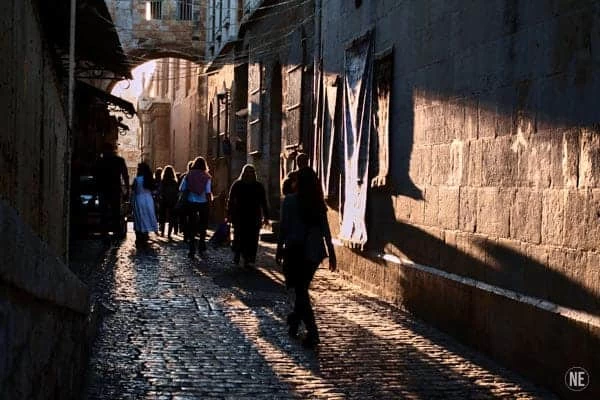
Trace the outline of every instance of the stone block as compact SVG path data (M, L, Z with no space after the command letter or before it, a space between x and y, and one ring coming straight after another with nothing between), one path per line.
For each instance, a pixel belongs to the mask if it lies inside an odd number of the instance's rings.
M519 163L523 162L522 158L527 154L527 174L526 181L528 186L532 186L538 188L546 188L550 186L552 177L551 157L552 151L552 136L549 134L537 134L531 136L530 145L527 150L519 154ZM519 183L523 182L522 177L519 177Z
M535 297L549 299L550 291L547 283L548 267L551 247L547 246L524 244L522 246L524 258L524 262L522 263L524 280L523 285L519 290Z
M445 142L451 142L457 139L462 139L465 128L465 104L463 99L458 99L447 103L445 107L444 118Z
M595 251L600 251L600 188L592 189L589 194L589 204L587 210L587 218L586 220L587 230L585 238L586 240L586 248Z
M542 215L541 238L541 242L544 244L557 245L562 245L565 233L564 229L565 223L564 217L565 209L566 191L562 190L549 189L542 192Z
M439 226L443 228L455 230L458 229L459 201L459 186L454 187L440 186L438 193L439 202L438 221Z
M495 282L495 271L491 270L488 264L489 253L489 248L493 243L494 239L487 236L487 235L473 234L469 236L469 243L467 251L467 254L470 260L470 268L471 270L469 276L475 279L494 284Z
M580 145L579 144L579 130L569 130L563 134L563 141L562 166L563 184L565 188L576 188L578 184L579 162Z
M437 186L426 186L424 193L424 219L423 223L426 225L433 226L437 225L438 216L439 208L439 192Z
M433 146L424 146L421 155L421 163L419 168L420 178L422 184L431 184L432 180L432 158Z
M582 129L580 136L579 176L578 188L585 188L600 187L600 131L589 129Z
M425 201L422 199L417 199L409 198L410 208L410 222L417 224L422 224L424 220L424 209Z
M555 130L545 133L549 136L550 146L550 187L555 188L564 188L563 169L563 133Z
M434 145L432 151L431 183L435 185L446 184L450 175L451 168L450 153L450 144Z
M495 106L490 102L484 102L480 101L478 105L478 138L494 138L496 134L496 113Z
M586 223L588 212L588 192L583 190L569 190L566 192L565 207L565 219L563 245L575 249L581 249L586 247L588 231L590 227Z
M481 140L469 141L469 150L468 163L467 180L469 186L477 187L482 186L483 182L483 141Z
M589 252L587 256L587 263L586 274L584 280L586 288L589 292L591 296L595 300L591 305L591 312L595 313L596 315L600 314L600 252Z
M395 199L395 215L396 221L402 221L406 222L410 220L411 206L411 200L408 196L398 195Z
M476 232L497 237L509 237L510 206L514 200L514 189L508 189L492 187L493 188L479 188L477 194L477 221Z
M476 97L465 100L465 122L463 136L462 136L464 140L474 140L478 139L479 118L478 113L478 98Z
M466 141L455 139L450 146L450 174L447 181L447 184L452 186L459 185L466 185L468 180L468 170L469 142L464 142Z
M482 150L483 164L482 168L483 184L489 186L514 186L517 178L517 162L518 164L517 154L511 147L511 136L504 136L494 139L490 139L484 140Z
M468 187L460 187L459 192L459 229L466 232L475 232L477 223L477 189Z
M410 154L409 166L409 170L408 172L410 180L416 183L422 183L421 178L421 169L420 171L421 164L422 154L424 150L422 146L418 145L414 145L414 146Z
M536 190L520 188L516 192L514 201L511 205L510 218L510 237L516 239L526 242L537 244L541 242L542 208L542 200L541 193Z

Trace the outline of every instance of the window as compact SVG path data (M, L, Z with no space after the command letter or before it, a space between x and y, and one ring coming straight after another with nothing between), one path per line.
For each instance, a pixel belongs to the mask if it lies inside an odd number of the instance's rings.
M222 31L223 15L223 0L219 0L219 25L218 30L220 35L221 29Z
M162 0L153 0L149 1L146 1L146 20L150 20L154 19L155 20L162 19Z
M226 11L226 13L224 23L225 28L228 29L230 24L231 8L231 4L230 0L227 0Z
M192 4L192 0L178 0L177 3L177 16L178 20L192 20L192 11L193 7Z
M212 0L212 5L211 10L212 8L211 19L211 28L212 36L211 38L213 42L215 41L216 33L216 0Z

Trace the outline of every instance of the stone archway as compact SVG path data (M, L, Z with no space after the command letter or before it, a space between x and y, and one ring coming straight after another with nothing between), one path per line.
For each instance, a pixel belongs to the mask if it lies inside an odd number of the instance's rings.
M168 57L185 59L200 64L204 63L205 47L205 26L206 4L200 0L191 0L190 6L182 7L183 2L176 0L152 0L148 1L132 0L105 0L112 17L124 51L133 68L151 60ZM149 12L149 5L153 11L155 6L159 7L160 13Z

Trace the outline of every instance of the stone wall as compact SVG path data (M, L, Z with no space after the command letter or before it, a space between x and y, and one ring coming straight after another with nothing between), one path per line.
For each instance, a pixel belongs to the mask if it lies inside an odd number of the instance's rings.
M47 243L54 254L66 259L67 249L67 203L65 178L67 174L69 145L65 112L49 52L49 45L41 40L41 29L34 9L30 1L9 1L2 4L0 20L8 29L0 38L1 47L11 52L0 58L0 107L4 116L0 121L0 197L20 213L23 222L32 228Z
M175 56L199 62L203 60L205 52L205 44L206 6L203 1L193 0L193 13L192 20L179 20L177 12L177 0L162 0L162 19L146 19L146 1L130 0L105 0L117 29L123 48L133 65L139 65L146 61L162 57Z
M367 252L355 252L339 247L341 272L385 298L405 305L426 319L498 356L528 374L527 369L552 366L552 377L535 377L559 389L562 384L558 376L578 360L598 369L586 356L585 345L575 344L571 329L579 329L578 317L592 322L583 330L586 343L598 343L597 317L600 313L600 134L596 100L600 87L600 76L594 66L598 61L598 6L588 1L460 3L399 2L371 1L356 9L354 2L335 0L323 2L323 55L326 74L342 74L346 44L368 29L375 28L375 52L393 48L394 74L390 115L390 187L370 191L367 218L369 237ZM537 363L522 354L534 337L560 328L546 324L560 306L568 307L577 318L566 318L564 336L541 345ZM503 302L490 294L490 288L516 293L511 306L503 309L516 319L502 327L507 321L488 319L489 312ZM553 309L530 308L516 299L524 295L554 304ZM389 257L435 268L422 270L418 280L407 262L388 263ZM484 341L457 328L481 327ZM447 273L470 280L468 285L452 285ZM332 226L337 230L338 214L332 213ZM494 350L504 340L502 352Z
M138 109L142 128L142 160L150 165L152 170L166 165L171 163L171 152L170 147L171 143L170 126L170 103L163 101L161 102L153 101L143 105L140 105Z
M7 54L0 59L0 105L4 115L0 123L0 250L2 257L0 268L0 398L77 398L85 369L88 290L65 265L68 245L68 209L67 182L70 148L65 113L51 53L53 47L42 39L42 28L34 1L4 1L0 7L0 26L8 27L0 37L0 46Z
M142 142L144 157L152 161L155 167L162 167L168 164L173 165L177 172L186 172L188 161L199 155L205 155L206 149L206 98L205 94L206 88L205 78L199 74L199 65L183 59L164 58L157 61L156 69L150 77L145 92L140 98L139 102L140 118L142 122Z
M261 67L261 75L260 113L261 125L260 152L253 155L249 147L248 162L255 165L259 176L265 185L270 206L273 211L271 217L278 218L278 210L280 198L280 157L286 146L282 138L282 126L285 122L285 108L288 103L288 85L287 78L289 68L298 64L305 64L303 87L312 89L312 74L314 42L314 1L294 1L283 7L277 7L256 13L241 30L244 38L244 54L248 55L249 68L258 63ZM308 117L308 123L301 124L305 136L312 134L312 124L310 120L312 95L309 90L302 95L302 114ZM253 82L250 74L248 79L249 101L250 105L252 87L258 87L258 82ZM294 54L290 47L300 45L300 54ZM248 126L249 135L252 129ZM302 44L295 43L295 39Z
M54 253L50 247L23 220L18 212L4 201L0 199L0 235L3 239L0 245L3 261L0 265L0 359L0 399L43 399L47 398L78 399L85 375L89 342L92 334L89 330L88 317L88 289Z
M200 108L200 98L203 97L199 91L202 90L199 80L199 66L188 61L181 60L176 76L180 79L177 90L173 92L171 111L172 118L170 126L172 146L171 147L171 160L177 171L185 172L187 166L187 162L202 154L199 153L199 144L205 135L205 131L202 129L200 121L204 118L204 110Z

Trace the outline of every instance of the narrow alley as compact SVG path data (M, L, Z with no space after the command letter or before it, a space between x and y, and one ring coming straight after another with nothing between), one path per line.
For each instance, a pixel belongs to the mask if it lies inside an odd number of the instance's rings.
M600 399L600 0L506 1L338 0L0 0L0 316L0 400L243 399ZM220 246L203 249L213 234Z
M87 377L86 398L90 400L126 399L203 399L207 398L252 399L314 398L319 399L450 398L463 399L508 398L553 398L553 396L400 310L392 307L358 290L323 268L318 271L312 293L322 337L320 345L314 350L304 349L298 341L287 336L285 316L289 311L288 294L283 285L279 267L274 265L274 246L263 242L256 271L233 265L229 248L209 248L206 261L188 259L183 241L155 236L150 249L136 251L131 231L126 240L110 249L100 268L91 268L88 275L102 318Z

